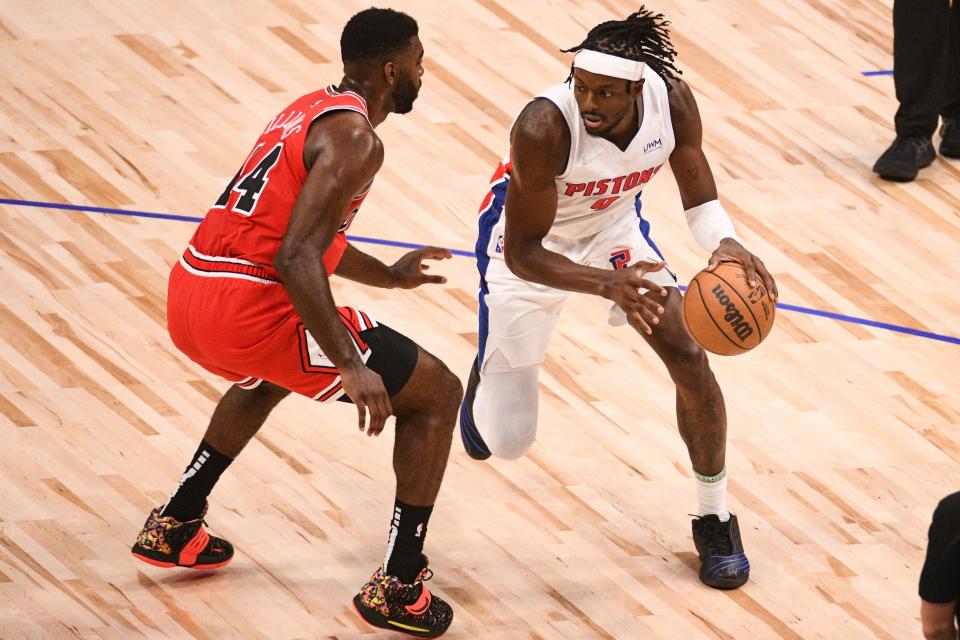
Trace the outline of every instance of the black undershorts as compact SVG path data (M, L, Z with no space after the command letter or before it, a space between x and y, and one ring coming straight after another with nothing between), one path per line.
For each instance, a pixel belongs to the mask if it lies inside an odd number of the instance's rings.
M404 387L409 380L418 361L419 349L416 343L409 338L385 325L381 324L373 328L363 331L359 334L371 349L371 354L366 363L367 367L380 375L387 392L391 398L397 395ZM337 399L343 402L353 402L346 394Z

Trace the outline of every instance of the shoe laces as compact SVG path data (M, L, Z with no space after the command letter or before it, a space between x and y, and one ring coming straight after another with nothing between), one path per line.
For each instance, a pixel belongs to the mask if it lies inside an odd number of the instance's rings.
M730 537L730 519L726 523L711 519L709 520L701 520L701 525L703 528L708 545L712 551L716 551L720 555L731 555L733 552L733 546Z

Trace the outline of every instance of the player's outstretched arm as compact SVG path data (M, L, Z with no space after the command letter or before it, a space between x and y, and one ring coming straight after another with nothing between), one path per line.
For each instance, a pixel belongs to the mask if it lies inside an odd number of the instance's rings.
M395 288L412 289L424 284L443 284L447 281L445 277L426 273L430 266L424 260L442 260L452 258L450 250L429 246L413 250L404 255L392 265L388 265L348 243L347 247L335 272L338 276L370 286L382 288Z
M688 223L697 242L712 253L707 269L713 269L722 261L735 261L743 264L752 285L759 277L775 301L777 294L776 283L761 260L748 251L736 240L733 225L719 202L715 180L702 147L702 122L695 99L688 85L681 79L671 79L669 96L676 146L670 157L670 166L677 182Z
M578 264L560 254L544 248L542 242L552 226L557 212L557 189L554 179L564 171L569 154L570 138L568 127L558 108L547 100L539 99L530 103L520 115L511 135L512 173L506 196L506 224L504 242L504 254L507 265L514 274L526 280L556 288L602 296L614 301L636 322L649 330L648 323L656 324L663 309L659 304L639 294L638 288L642 287L666 295L666 290L643 278L644 273L663 266L644 263L639 263L621 271L599 269Z
M355 194L364 191L382 165L384 155L382 144L363 115L348 111L327 115L312 125L305 144L304 159L308 175L294 205L288 227L275 261L275 267L298 314L324 353L340 371L344 389L358 407L360 428L364 430L367 407L370 411L370 431L379 433L392 410L389 397L379 376L364 365L336 309L323 261L323 257L339 230L343 215Z

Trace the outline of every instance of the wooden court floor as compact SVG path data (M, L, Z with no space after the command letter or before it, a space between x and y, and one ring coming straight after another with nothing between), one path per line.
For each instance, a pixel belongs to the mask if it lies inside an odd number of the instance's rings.
M658 360L630 330L609 328L600 301L577 296L556 330L542 376L540 434L530 455L518 462L474 463L457 441L426 543L436 575L432 586L456 607L449 638L838 639L920 637L916 588L930 514L941 496L960 488L960 345L784 309L769 340L750 355L712 361L728 401L730 508L738 514L753 568L750 584L735 592L712 591L697 582L688 514L697 508L689 463L675 427L673 387ZM207 522L238 547L237 559L221 572L162 571L133 561L128 550L150 507L166 500L225 385L178 354L165 334L166 275L194 229L193 222L1 204L0 226L0 639L54 638L343 639L379 637L352 613L349 600L382 557L392 496L391 435L372 441L355 433L353 408L286 400L216 488ZM960 165L938 160L914 184L896 185L875 180L869 167L892 138L892 78L861 73L891 68L890 0L649 0L672 19L680 64L704 114L707 154L744 243L764 259L779 281L782 302L948 336L960 335ZM361 0L229 0L211 1L3 0L0 11L0 199L200 216L215 199L266 122L294 97L339 79L338 32ZM569 58L557 50L578 43L593 24L637 8L627 0L393 0L419 20L426 49L426 83L413 113L382 124L387 161L352 231L359 236L473 249L476 210L515 114L532 94L566 77ZM339 281L335 295L408 333L464 376L476 346L476 267L459 256L440 267L450 284L410 292L374 290ZM665 171L644 193L654 238L685 281L706 263L685 227L673 179ZM402 252L395 247L364 243L365 250L390 261Z

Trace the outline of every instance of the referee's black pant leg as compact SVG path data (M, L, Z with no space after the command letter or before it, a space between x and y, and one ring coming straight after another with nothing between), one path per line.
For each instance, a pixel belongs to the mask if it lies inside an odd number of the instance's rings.
M949 75L957 69L951 62L953 47L950 38L955 10L950 5L951 0L894 0L893 17L894 45L894 76L896 96L900 104L894 119L897 136L917 136L931 138L937 127L939 116L945 105L945 96Z

